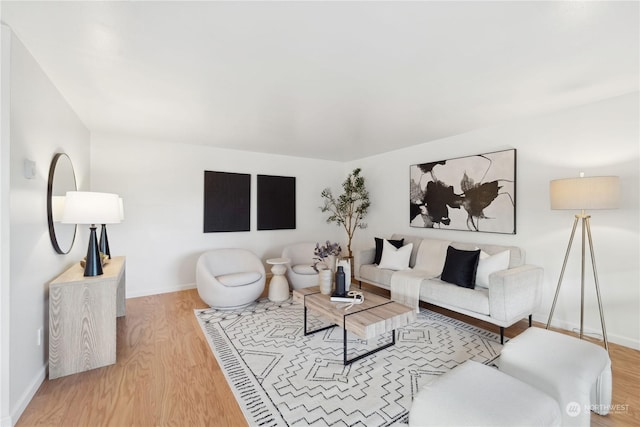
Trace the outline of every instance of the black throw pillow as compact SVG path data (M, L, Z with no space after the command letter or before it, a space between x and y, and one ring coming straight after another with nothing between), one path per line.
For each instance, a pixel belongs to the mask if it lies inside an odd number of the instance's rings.
M441 276L441 280L467 288L475 288L475 280L480 254L480 250L469 251L459 250L449 245L447 252L445 263Z
M380 264L383 248L383 240L385 239L375 237L375 251L374 264ZM404 239L396 240L391 240L387 239L392 245L398 249L404 245Z

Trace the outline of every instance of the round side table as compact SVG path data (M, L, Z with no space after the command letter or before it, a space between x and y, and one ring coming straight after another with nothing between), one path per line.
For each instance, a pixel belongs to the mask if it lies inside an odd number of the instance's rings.
M289 263L291 260L288 258L273 258L266 261L269 264L274 266L270 269L273 274L269 286L268 295L269 301L277 302L286 301L289 297L289 285L285 276L286 268L285 264Z

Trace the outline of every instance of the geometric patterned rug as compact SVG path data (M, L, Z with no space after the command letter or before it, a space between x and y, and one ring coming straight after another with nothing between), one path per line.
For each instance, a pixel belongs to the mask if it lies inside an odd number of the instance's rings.
M195 314L214 354L250 426L385 426L406 423L413 396L423 385L469 359L490 365L499 355L501 348L498 335L422 308L414 323L397 330L395 345L359 360L347 366L343 365L343 337L341 328L332 328L305 337L303 327L303 305L292 300L276 303L264 299L236 311L210 309L196 310ZM390 341L391 334L367 341L348 334L349 358ZM323 319L309 315L309 329L314 330L324 325Z

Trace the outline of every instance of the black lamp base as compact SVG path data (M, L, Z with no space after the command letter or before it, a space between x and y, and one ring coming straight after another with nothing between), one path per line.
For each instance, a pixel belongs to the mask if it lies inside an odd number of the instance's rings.
M89 244L86 259L85 265L84 276L98 276L103 274L102 263L98 246L96 231L96 226L91 224L90 231Z
M107 234L106 225L102 223L99 245L100 252L101 252L106 255L107 255L108 259L111 259L110 251Z

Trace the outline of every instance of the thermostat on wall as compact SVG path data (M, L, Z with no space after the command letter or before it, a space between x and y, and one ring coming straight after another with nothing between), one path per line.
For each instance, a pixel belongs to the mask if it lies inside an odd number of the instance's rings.
M24 163L24 174L25 178L29 179L33 179L36 175L36 162L25 158Z

